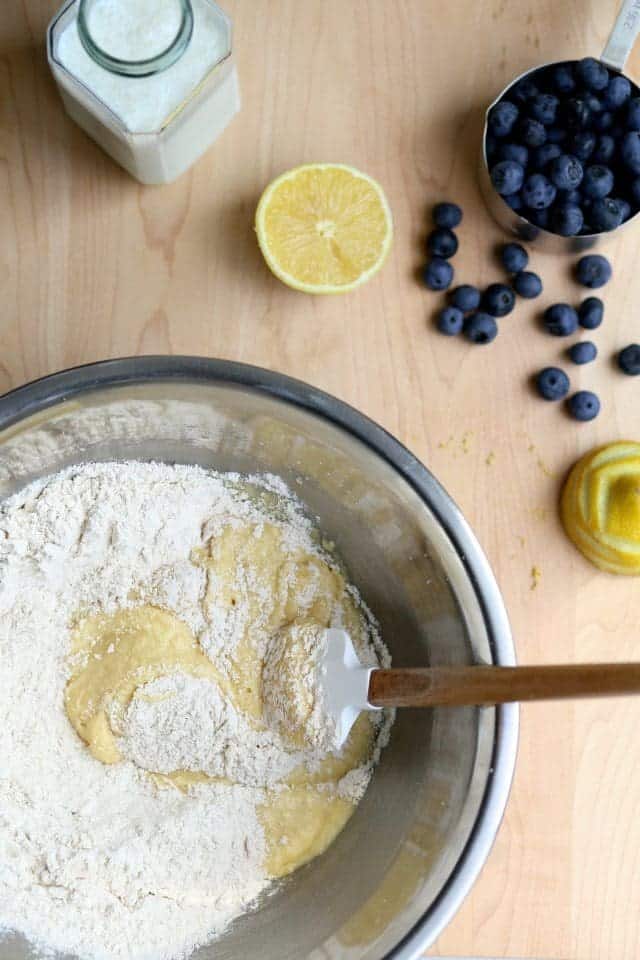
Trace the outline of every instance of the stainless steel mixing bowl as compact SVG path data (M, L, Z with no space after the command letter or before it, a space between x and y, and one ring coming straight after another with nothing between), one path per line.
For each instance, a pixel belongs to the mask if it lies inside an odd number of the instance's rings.
M503 604L490 568L460 512L428 471L398 441L353 409L305 384L256 368L223 361L184 357L147 357L104 362L56 374L0 397L0 496L71 463L116 458L156 459L245 472L269 471L282 476L317 515L379 621L396 665L486 662L513 664L514 652ZM417 957L436 937L457 910L486 859L503 814L515 763L518 717L515 705L498 708L401 711L367 794L341 835L325 854L277 886L251 914L239 919L215 946L201 949L197 956L219 960L404 960ZM19 935L0 942L0 960L24 960L31 952Z

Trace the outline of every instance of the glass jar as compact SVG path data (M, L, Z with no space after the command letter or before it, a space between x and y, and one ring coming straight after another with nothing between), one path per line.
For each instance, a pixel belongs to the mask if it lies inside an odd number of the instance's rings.
M79 126L134 177L146 184L167 183L179 177L221 134L240 107L238 80L232 55L230 18L211 0L68 0L50 23L47 36L48 59L68 114Z

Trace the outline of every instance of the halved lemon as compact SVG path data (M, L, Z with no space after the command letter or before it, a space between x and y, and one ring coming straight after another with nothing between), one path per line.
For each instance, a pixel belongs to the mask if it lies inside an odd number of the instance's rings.
M363 284L381 268L392 244L393 230L391 212L383 190L377 182L365 174L348 165L321 163L300 166L281 175L266 188L259 202L256 214L256 231L261 251L271 271L288 286L307 293L324 294L346 292Z

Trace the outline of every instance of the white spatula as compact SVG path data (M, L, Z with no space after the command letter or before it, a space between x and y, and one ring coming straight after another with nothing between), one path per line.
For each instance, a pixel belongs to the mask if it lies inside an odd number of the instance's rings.
M501 667L481 665L406 669L373 669L361 665L349 636L344 630L331 628L326 631L326 646L319 664L319 677L326 710L335 726L337 747L344 743L361 710L378 710L384 707L421 707L491 705L509 702L640 694L640 663L632 663Z

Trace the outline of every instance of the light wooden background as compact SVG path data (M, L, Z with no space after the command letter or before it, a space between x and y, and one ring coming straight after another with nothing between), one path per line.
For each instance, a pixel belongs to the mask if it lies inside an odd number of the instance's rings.
M160 352L204 354L258 363L305 379L354 404L402 439L437 475L471 520L502 585L522 661L640 658L640 597L637 581L611 578L590 568L564 539L555 516L560 477L574 459L593 444L621 437L640 438L640 384L617 374L610 361L613 350L640 337L638 321L640 230L611 245L615 279L606 290L607 322L597 334L601 362L572 372L574 384L599 390L604 412L594 425L577 425L531 395L527 382L533 371L559 357L563 344L536 329L536 305L521 303L492 348L474 347L440 337L430 327L437 298L416 284L429 208L436 199L456 198L466 209L456 270L460 280L484 284L501 276L490 255L499 235L482 208L474 178L483 107L514 75L541 61L599 52L613 19L616 0L458 0L225 0L236 25L236 45L244 102L243 111L212 151L178 183L164 188L140 188L66 119L47 69L43 45L46 24L57 0L4 0L0 14L0 390L64 367L119 355ZM524 707L518 772L508 814L489 862L471 897L436 945L439 953L597 960L638 960L640 948L640 702ZM387 189L396 224L395 248L383 272L364 289L344 298L314 299L288 291L267 273L255 244L251 221L259 193L268 180L289 166L310 160L346 160L376 176ZM543 303L580 296L569 279L570 258L532 257L546 284ZM533 566L540 568L539 586L532 590Z

